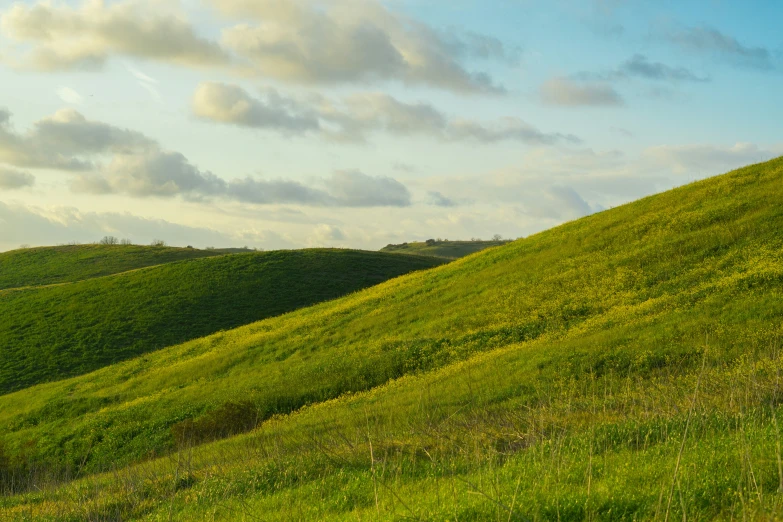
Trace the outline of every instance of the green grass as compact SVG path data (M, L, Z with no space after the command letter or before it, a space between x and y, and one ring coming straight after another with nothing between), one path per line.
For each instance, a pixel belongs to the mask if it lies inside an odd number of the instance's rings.
M380 250L383 252L388 252L432 256L453 259L460 258L493 247L505 245L511 241L507 240L476 240L464 241L432 240L430 243L426 242L412 242L394 245L390 244Z
M66 246L29 248L0 253L0 290L12 288L53 284L78 281L86 279L114 274L140 268L184 260L215 256L217 252L183 248L161 247L150 247L131 245L70 245Z
M303 250L228 255L176 262L104 277L96 277L70 284L0 291L0 393L5 393L40 383L78 375L158 349L335 298L412 271L439 265L441 261L417 257L345 250ZM100 250L114 267L129 258L123 246ZM66 254L63 266L72 259ZM150 253L158 249L145 247ZM114 260L113 252L121 261Z
M47 520L120 519L311 520L653 520L778 519L783 517L783 462L780 437L783 310L783 158L654 196L423 272L414 273L340 299L163 350L66 381L41 385L0 397L0 425L5 425L6 486L19 492L0 500L8 519ZM256 430L206 444L197 443L242 432L258 422Z

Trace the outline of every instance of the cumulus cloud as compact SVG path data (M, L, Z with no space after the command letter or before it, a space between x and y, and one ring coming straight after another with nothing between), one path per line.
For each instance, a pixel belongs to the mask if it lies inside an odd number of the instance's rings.
M636 54L622 63L614 70L595 73L591 72L578 73L574 78L583 80L614 81L625 80L633 78L655 81L682 82L707 82L711 79L706 76L700 76L685 67L675 67L659 62L650 61L647 57L641 54Z
M376 207L380 206L405 207L411 205L411 195L407 187L393 178L370 176L358 171L336 171L331 177L319 180L316 187L308 187L296 181L280 179L274 180L257 180L252 178L236 179L228 184L227 193L230 198L243 202L260 204L287 203L314 206L363 207Z
M121 193L137 197L158 196L162 197L183 196L187 198L196 198L205 196L225 194L227 183L210 172L203 172L191 164L184 155L174 152L155 150L141 154L116 154L105 168L98 172L93 172L81 175L71 185L76 191L100 194L111 193Z
M780 65L775 62L773 54L768 48L760 46L746 46L733 37L725 34L716 29L708 27L691 27L671 30L665 34L664 38L684 49L701 54L710 55L737 66L765 70L775 69Z
M372 177L357 171L339 171L334 173L327 183L329 192L341 206L358 207L391 206L403 207L411 205L411 196L409 190L401 183L391 177Z
M223 30L222 43L248 61L258 74L276 79L301 83L347 83L380 80L396 80L413 84L424 84L456 91L471 92L502 92L486 73L468 71L464 64L466 58L513 60L514 51L507 49L502 42L491 37L453 31L443 34L420 22L393 11L377 0L358 2L347 0L306 0L298 2L283 0L211 0L215 7L227 15L254 18L255 24L242 23Z
M295 204L309 206L359 207L396 206L410 206L411 194L405 186L392 178L370 176L357 171L338 171L328 178L317 180L317 187L309 187L297 181L281 179L273 180L261 180L248 177L227 181L208 171L203 171L191 164L185 156L176 152L155 150L138 154L116 154L106 167L81 174L72 180L71 187L76 192L99 194L123 194L141 198L148 197L170 198L179 196L191 200L219 198L254 204Z
M392 178L369 176L357 171L340 171L318 182L321 187L309 187L292 180L256 180L251 178L237 179L229 182L211 172L200 169L179 152L165 150L155 141L138 132L87 119L74 109L65 109L35 123L29 132L20 135L10 127L10 111L0 108L0 161L18 167L59 169L79 173L70 181L73 191L96 194L124 194L136 197L182 197L192 200L216 197L257 204L288 203L317 206L371 207L376 206L406 206L410 204L410 195L406 187ZM108 162L94 161L106 157ZM23 179L15 174L14 180Z
M312 111L290 100L284 98L272 90L267 91L265 100L260 100L252 97L244 90L236 86L219 83L202 83L197 88L192 100L192 109L194 114L202 119L248 127L273 129L289 133L300 133L320 129L319 121Z
M44 71L83 69L101 69L111 55L122 55L193 66L207 66L227 63L230 59L218 44L197 35L191 25L178 12L165 9L166 5L150 0L123 0L111 3L95 0L85 0L77 7L43 1L30 5L17 2L1 16L0 30L7 38L30 48L26 54L15 57L14 65Z
M487 73L468 70L466 63L485 59L515 64L520 53L493 37L454 29L440 31L391 9L379 0L305 0L293 2L286 0L209 0L215 8L229 18L242 18L243 22L221 28L220 43L199 35L175 2L167 3L156 0L119 0L115 2L84 0L76 6L41 0L34 3L16 3L1 15L0 32L22 52L13 52L4 58L13 66L44 71L79 70L100 70L112 56L132 57L196 67L232 66L243 72L295 83L330 84L393 80L411 84L422 84L460 92L504 92Z
M399 136L426 135L445 141L458 141L469 140L486 143L509 141L537 144L578 143L580 139L570 134L544 132L517 118L507 118L488 123L450 117L429 104L423 102L407 103L383 93L365 93L355 94L338 101L314 94L298 99L282 96L276 90L267 89L262 98L255 98L239 86L216 83L204 83L197 88L192 102L193 114L203 119L220 123L274 130L284 133L318 133L324 137L339 141L365 141L370 133L383 132Z
M19 167L36 168L51 168L65 170L89 170L95 166L88 158L95 155L148 150L156 146L154 141L138 132L87 119L74 109L62 109L51 116L35 122L31 130L24 134L16 133L10 124L10 114L9 110L0 109L0 161Z
M0 189L13 190L33 186L35 182L34 176L28 173L0 166Z
M542 84L539 91L542 101L548 104L562 106L618 106L624 103L621 95L609 85L603 84L584 83L565 77L553 78Z
M327 224L319 224L314 230L308 241L311 245L319 246L326 245L330 245L336 242L344 241L346 237L345 233L339 228L335 226Z
M233 180L227 188L228 195L232 198L242 202L258 204L270 204L279 203L324 206L335 203L333 198L326 191L308 187L296 181L280 179L276 180L257 180L246 176L246 178Z

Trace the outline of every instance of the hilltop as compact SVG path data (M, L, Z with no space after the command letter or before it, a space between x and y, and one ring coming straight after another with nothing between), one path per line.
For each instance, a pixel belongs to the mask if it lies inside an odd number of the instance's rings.
M0 397L0 424L6 425L7 477L17 477L19 494L2 501L10 517L239 519L263 513L269 520L432 519L483 520L685 519L780 518L780 416L783 412L780 390L783 301L783 158L636 201L430 270L416 272L341 298L169 348L65 381L45 384ZM104 471L112 472L24 494L21 486Z
M438 265L441 261L413 256L401 257L373 252L322 249L236 254L176 261L188 255L201 256L200 251L118 246L71 249L37 249L29 255L14 255L5 279L32 283L33 267L42 281L93 275L90 279L64 284L0 291L0 394L36 384L81 374L158 349L335 298L413 271ZM147 268L101 277L97 274L131 265L168 261ZM29 268L20 261L19 257L47 259L46 263ZM18 266L24 267L18 276L12 270Z
M379 251L386 252L410 254L432 256L453 259L460 258L493 247L505 245L511 240L474 240L454 241L435 239L431 239L423 242L408 242L400 244L390 244Z
M119 273L141 268L184 260L215 256L220 252L200 250L190 248L154 247L131 245L99 245L69 245L65 246L28 248L0 253L0 290L30 286L36 286L76 281Z

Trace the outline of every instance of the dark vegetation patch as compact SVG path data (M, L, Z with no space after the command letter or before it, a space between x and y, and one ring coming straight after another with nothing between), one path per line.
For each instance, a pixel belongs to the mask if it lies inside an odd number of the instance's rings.
M394 256L383 253L325 249L238 254L172 263L137 271L60 286L0 292L0 393L6 393L36 384L81 374L158 349L253 322L347 294L413 271L437 266L443 261L415 256ZM134 247L116 246L117 252Z

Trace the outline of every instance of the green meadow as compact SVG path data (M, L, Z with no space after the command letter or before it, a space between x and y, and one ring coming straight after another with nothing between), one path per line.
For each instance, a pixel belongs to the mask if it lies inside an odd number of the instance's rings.
M396 256L374 252L324 249L251 253L204 257L196 251L120 246L93 246L67 251L62 263L56 263L57 249L52 250L49 264L43 263L37 268L48 278L80 277L99 271L100 258L110 258L116 253L119 259L109 264L114 271L131 263L162 262L156 266L63 284L0 291L0 393L6 393L40 383L81 374L158 349L253 322L347 294L409 272L438 265L443 261L412 256ZM86 268L71 261L76 257L85 259ZM46 249L35 249L38 255Z
M72 378L37 385L0 396L2 516L10 520L768 520L783 518L782 379L783 277L783 159L776 159L662 193L439 266L401 276L343 297L158 350Z
M79 281L96 277L111 275L136 269L178 261L215 256L217 252L204 250L167 247L149 247L133 245L65 245L67 246L28 248L0 253L0 290L32 286L37 286Z

